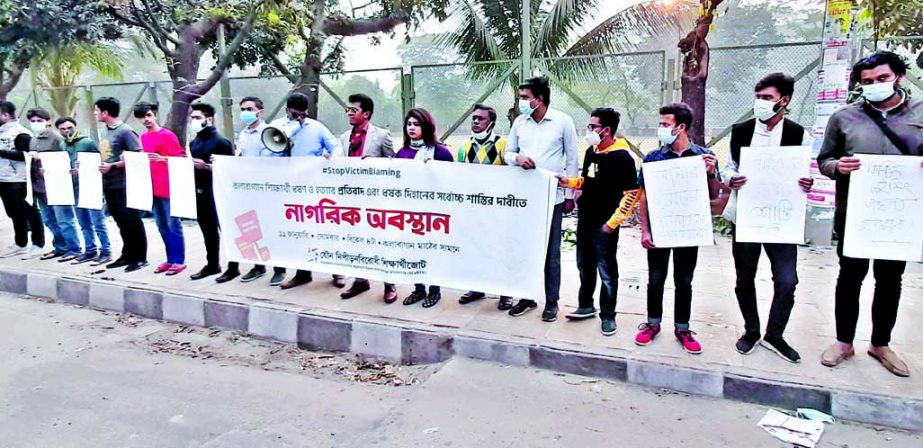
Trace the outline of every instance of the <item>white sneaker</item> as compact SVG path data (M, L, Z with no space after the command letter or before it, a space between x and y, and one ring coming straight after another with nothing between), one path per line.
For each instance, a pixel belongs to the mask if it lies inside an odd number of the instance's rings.
M31 245L27 250L26 248L22 254L21 260L29 260L41 255L42 256L43 248L35 245Z
M28 251L28 246L22 247L14 245L10 245L7 250L0 258L5 258L17 256L24 254Z

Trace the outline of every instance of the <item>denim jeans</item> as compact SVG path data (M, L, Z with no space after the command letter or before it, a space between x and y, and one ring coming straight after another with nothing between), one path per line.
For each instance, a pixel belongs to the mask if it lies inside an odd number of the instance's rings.
M85 246L84 253L90 255L111 255L111 251L109 238L105 220L105 215L102 210L75 208L76 216L82 232ZM95 244L98 239L99 247Z
M600 293L600 318L614 318L617 300L618 278L618 266L616 257L619 234L618 227L611 233L602 232L601 226L580 226L578 222L576 256L580 280L580 286L578 296L579 308L590 308L594 306L594 295L596 287L597 271L601 280Z
M153 200L152 212L166 248L167 258L167 262L171 264L184 264L185 260L185 251L182 224L180 218L170 216L170 200L156 197Z
M35 193L34 198L40 209L44 223L52 233L53 237L52 244L56 253L60 253L68 255L81 255L81 250L80 241L77 235L74 210L73 206L51 206L47 204L47 197L45 194Z

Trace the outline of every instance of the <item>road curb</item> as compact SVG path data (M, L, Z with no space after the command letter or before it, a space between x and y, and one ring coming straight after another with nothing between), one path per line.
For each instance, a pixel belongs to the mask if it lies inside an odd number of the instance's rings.
M80 278L62 277L0 269L0 292L23 294L110 311L130 313L149 318L184 324L235 330L257 337L289 343L296 343L302 348L339 352L350 352L361 356L411 364L438 363L457 356L607 379L648 387L662 388L685 393L740 401L787 409L806 407L830 413L837 418L923 432L923 400L866 394L711 370L688 368L634 359L614 353L598 353L583 351L578 347L556 347L532 343L528 339L499 340L486 333L461 331L400 321L385 321L363 316L344 316L334 312L263 301L232 302L211 297L169 292Z

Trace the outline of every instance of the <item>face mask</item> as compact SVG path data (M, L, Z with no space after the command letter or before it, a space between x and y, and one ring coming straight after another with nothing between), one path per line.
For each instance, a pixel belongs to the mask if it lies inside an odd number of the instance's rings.
M894 88L895 81L891 81L889 82L885 82L862 86L863 96L868 100L872 102L881 102L886 100L892 96L895 92L895 86Z
M77 133L76 129L71 129L61 134L67 140L72 140L75 136L76 138Z
M531 106L531 101L520 101L519 106L519 110L521 114L526 115L531 115L535 110L536 109Z
M258 116L256 112L252 111L242 111L240 115L242 122L248 126L253 124L258 120Z
M756 99L753 108L754 116L759 120L764 122L768 121L777 115L778 111L776 109L777 103L768 100Z
M664 144L669 145L673 144L676 140L677 136L672 134L673 128L659 127L657 132L659 140Z
M204 129L206 123L204 120L192 119L190 122L190 130L197 133L198 132Z
M471 134L476 140L483 141L490 137L492 133L493 126L491 125L489 128L481 132L475 133Z
M48 125L44 122L30 122L30 128L33 134L38 134L46 130Z
M598 145L601 141L601 136L597 133L591 130L587 130L584 138L585 138L586 143L592 146Z
M412 139L410 142L410 146L414 148L420 148L424 146L425 145L425 141L421 139Z

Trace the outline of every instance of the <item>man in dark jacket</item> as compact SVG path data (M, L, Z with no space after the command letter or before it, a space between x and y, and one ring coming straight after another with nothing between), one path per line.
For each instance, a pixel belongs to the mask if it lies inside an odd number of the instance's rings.
M0 101L0 199L3 203L6 214L12 221L14 232L14 243L3 253L2 258L17 256L40 256L45 240L44 229L38 209L33 205L26 202L27 187L26 182L25 157L29 150L32 137L30 131L18 122L16 115L16 107L12 102ZM30 230L31 231L32 248L28 246Z

